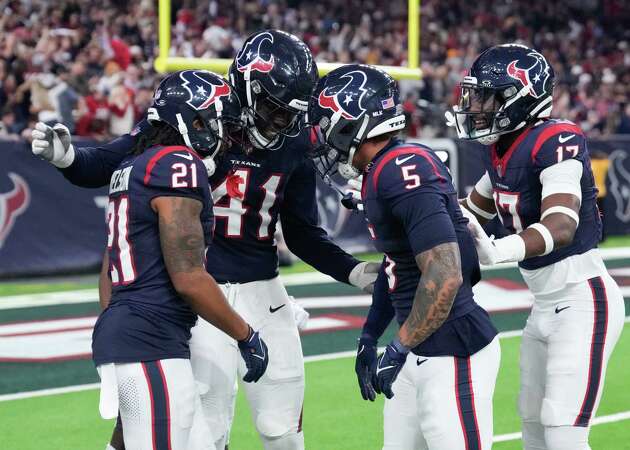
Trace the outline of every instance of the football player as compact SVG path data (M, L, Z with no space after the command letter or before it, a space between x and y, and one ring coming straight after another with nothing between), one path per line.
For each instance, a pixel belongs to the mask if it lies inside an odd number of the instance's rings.
M505 44L486 49L474 62L468 75L463 79L459 104L448 117L462 139L475 140L487 146L482 155L486 171L463 204L471 213L471 229L475 235L480 261L487 265L517 261L524 280L536 299L523 333L520 362L521 380L519 405L525 449L568 450L589 450L588 440L589 426L595 414L601 394L607 362L621 332L625 313L622 293L607 272L597 247L603 225L596 205L596 192L585 135L575 123L550 118L553 98L554 71L544 56L536 50L521 45ZM510 235L500 239L489 238L479 225L497 216Z
M212 238L214 224L211 193L205 180L212 156L224 145L224 130L229 120L239 121L240 103L229 84L219 76L205 71L197 71L193 74L213 89L191 92L181 82L191 75L191 71L174 73L161 82L147 116L152 125L151 130L135 143L131 153L119 165L111 177L107 212L108 236L104 267L111 281L111 295L97 321L93 333L93 357L102 381L100 410L105 418L114 417L119 413L124 431L124 445L127 450L163 449L184 450L209 448L208 441L198 441L198 434L208 435L211 431L198 429L199 424L205 425L190 361L189 339L198 315L224 332L236 341L247 370L243 381L256 383L264 373L269 359L265 343L240 315L233 310L213 278L204 268L204 253Z
M324 230L317 225L316 173L306 151L311 145L309 132L300 125L317 78L317 69L309 48L295 36L276 30L268 30L252 34L245 42L230 68L230 79L241 101L243 116L247 122L246 133L240 145L234 144L221 159L209 180L215 205L216 230L214 240L207 253L207 270L216 279L231 305L259 330L270 347L270 364L266 373L257 384L244 386L256 427L266 450L298 450L305 447L301 424L304 389L304 372L301 345L289 297L278 277L278 256L273 236L279 219L288 248L301 259L337 280L371 291L380 265L358 261L330 241ZM216 449L223 450L228 438L234 398L234 384L239 368L236 343L207 322L200 320L192 332L191 357L195 378L204 389L202 405L209 424L216 437ZM60 125L54 128L56 139L51 145L56 152L45 156L73 183L87 188L106 184L114 169L151 126L144 122L131 133L101 147L74 149ZM190 90L208 89L203 83L190 77L185 83ZM33 149L36 154L41 143L35 139Z
M385 255L367 321L359 341L356 370L363 399L374 400L376 392L385 394L384 423L384 450L455 450L490 449L492 442L492 400L500 356L497 333L486 312L474 302L472 287L479 280L480 272L474 242L461 211L448 169L428 147L399 140L398 133L405 125L397 84L388 74L370 66L351 64L334 70L319 81L309 106L308 117L314 139L320 144L315 154L324 176L336 171L347 177L363 176L361 196L370 232L377 249ZM376 361L376 342L394 315L400 327L398 334Z

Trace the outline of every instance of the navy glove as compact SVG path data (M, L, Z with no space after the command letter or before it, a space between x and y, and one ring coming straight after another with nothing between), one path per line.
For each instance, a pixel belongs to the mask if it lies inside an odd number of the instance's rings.
M368 336L362 336L358 341L358 347L355 365L355 370L360 388L361 394L364 400L374 401L376 397L376 393L374 387L376 384L376 376L375 376L377 360L376 340Z
M375 387L377 392L382 393L390 400L394 395L392 390L392 386L404 364L409 350L396 337L386 348L384 353L380 355L377 364L376 373L377 383Z
M260 337L258 332L249 327L249 333L247 338L238 342L238 347L245 362L248 370L242 380L246 382L257 382L265 372L269 361L268 354L268 350L266 345Z

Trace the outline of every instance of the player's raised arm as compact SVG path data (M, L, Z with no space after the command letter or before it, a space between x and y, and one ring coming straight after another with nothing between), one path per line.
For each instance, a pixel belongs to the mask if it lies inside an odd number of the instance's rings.
M244 378L246 382L258 380L263 374L267 366L268 356L266 345L252 329L230 306L212 276L207 273L203 264L205 245L204 236L200 216L202 209L202 203L195 199L184 197L167 196L154 198L151 202L152 207L158 213L160 241L165 264L174 287L180 296L190 304L192 309L204 319L238 341L249 370Z
M31 147L33 154L41 157L58 168L65 178L73 184L83 187L92 188L108 185L112 175L120 163L131 151L137 140L150 126L148 121L144 120L135 127L133 131L109 142L98 146L78 148L74 147L68 128L61 124L56 124L52 127L41 122L37 123L35 128L32 132L32 139Z

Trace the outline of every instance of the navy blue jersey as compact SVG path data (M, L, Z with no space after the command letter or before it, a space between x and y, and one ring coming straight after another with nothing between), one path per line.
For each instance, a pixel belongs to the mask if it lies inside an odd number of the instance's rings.
M388 295L393 305L398 323L402 324L407 318L411 309L421 274L415 259L416 255L444 243L457 242L460 248L463 283L456 295L450 314L445 323L435 333L413 350L417 354L432 356L454 355L463 357L474 353L487 345L497 333L486 312L474 302L472 288L480 279L479 263L473 240L467 228L467 220L462 215L448 169L432 151L426 147L395 140L378 153L364 176L362 196L371 234L378 250L385 254L384 269L387 276ZM381 301L386 297L382 291L375 294Z
M602 226L601 220L596 204L597 189L595 185L585 136L578 126L568 121L554 119L543 121L523 131L502 157L498 157L496 145L491 146L490 151L484 152L484 164L490 178L494 191L493 195L499 218L510 233L518 233L532 224L540 221L542 187L539 176L543 170L562 161L573 158L584 166L581 182L582 200L579 215L580 221L572 243L556 250L547 255L529 258L519 263L520 267L530 270L547 266L570 256L584 253L597 246L601 236Z
M205 167L199 157L187 148L180 146L163 147L155 146L138 155L131 155L124 159L111 176L107 216L108 232L109 273L112 283L112 293L109 305L100 315L93 332L93 357L97 365L110 362L135 362L171 358L189 358L190 329L196 321L196 316L186 302L178 296L172 284L162 256L159 232L158 214L151 207L152 198L167 196L187 197L199 200L203 205L201 219L206 245L211 243L214 223L211 197Z
M274 278L278 273L278 257L274 238L277 222L281 222L285 243L294 254L318 270L346 283L350 272L359 262L330 241L325 231L319 227L316 198L316 174L312 162L306 157L306 151L311 144L308 131L304 130L295 138L286 138L282 147L274 151L268 150L257 151L247 156L236 145L218 161L216 173L209 179L215 204L216 228L214 242L208 251L207 271L219 282L248 282ZM134 143L135 136L131 133L101 147L77 149L74 163L62 172L73 184L89 187L101 185L125 156ZM149 125L143 121L135 131L141 133Z

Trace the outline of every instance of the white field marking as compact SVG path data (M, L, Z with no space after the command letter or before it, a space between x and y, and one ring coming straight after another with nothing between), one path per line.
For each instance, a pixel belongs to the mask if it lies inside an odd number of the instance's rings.
M616 413L608 415L602 416L597 417L592 420L591 425L597 425L617 422L630 419L630 411L626 411L624 412ZM502 442L509 441L518 440L522 439L522 432L516 432L514 433L505 434L501 435L497 435L493 437L493 442Z
M0 402L21 399L44 396L48 396L80 391L95 389L100 387L99 383L88 384L32 391L22 392L10 394L0 395ZM352 349L351 351L345 351L308 356L304 357L305 363L333 360L352 357L357 353ZM515 330L499 333L499 339L506 339L521 336L522 330ZM377 350L383 351L385 347L381 347ZM625 320L630 321L630 317Z
M8 394L0 395L0 402L5 402L11 400L17 400L27 398L64 394L70 392L87 391L93 389L99 389L100 383L92 383L90 384L84 384L48 389L42 389L38 391L17 392L13 394ZM320 361L328 361L336 359L349 358L353 357L357 351L351 350L342 352L328 353L303 357L305 363ZM504 331L499 334L499 339L509 339L523 335L523 330L515 330L513 331ZM604 417L613 417L619 415L630 414L630 411L603 417L594 419L594 423L598 421L606 423L618 421L612 419L605 421ZM626 323L630 323L630 315L625 320ZM386 347L379 347L378 351L383 351ZM515 435L521 433L511 433ZM619 420L625 420L625 415L624 418Z
M98 302L98 289L83 289L79 290L37 294L27 294L11 296L0 296L0 310L63 304ZM285 286L337 283L332 277L318 272L307 272L279 276ZM599 251L604 260L630 258L630 247L601 249ZM483 272L498 270L517 267L516 262L496 265L491 267L481 266ZM630 268L623 272L623 268L609 270L610 274L617 274L622 277ZM630 287L621 287L624 296L630 296ZM366 303L355 306L365 306L370 304Z

